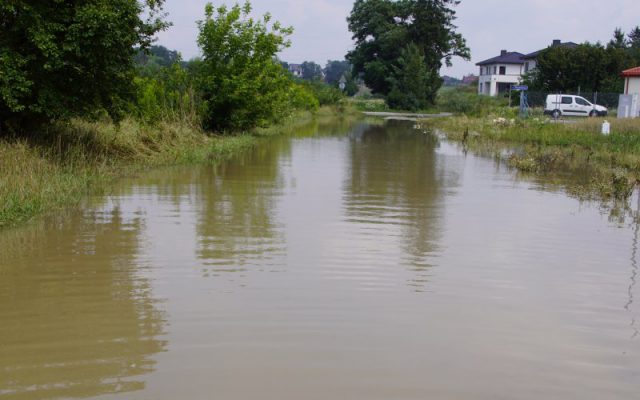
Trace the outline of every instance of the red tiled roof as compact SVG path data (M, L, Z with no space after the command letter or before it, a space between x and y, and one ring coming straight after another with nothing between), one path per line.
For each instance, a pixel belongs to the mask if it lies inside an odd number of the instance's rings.
M631 69L626 70L621 73L621 76L626 77L640 77L640 67L636 67Z

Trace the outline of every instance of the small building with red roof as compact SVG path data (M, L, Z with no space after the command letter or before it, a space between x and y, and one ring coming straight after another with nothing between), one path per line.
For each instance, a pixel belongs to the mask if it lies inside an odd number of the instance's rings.
M620 75L625 78L624 91L624 95L640 94L640 67L636 67L623 71Z

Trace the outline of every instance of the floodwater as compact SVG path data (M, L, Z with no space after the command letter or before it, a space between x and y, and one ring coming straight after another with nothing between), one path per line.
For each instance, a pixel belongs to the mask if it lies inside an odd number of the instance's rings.
M402 121L313 123L292 134L273 139L231 161L214 166L185 167L156 170L122 182L109 195L90 198L82 208L51 216L21 228L0 233L0 398L5 399L324 399L631 399L640 397L640 304L637 296L639 227L631 221L612 218L596 204L579 202L548 182L521 177L493 159L474 156Z

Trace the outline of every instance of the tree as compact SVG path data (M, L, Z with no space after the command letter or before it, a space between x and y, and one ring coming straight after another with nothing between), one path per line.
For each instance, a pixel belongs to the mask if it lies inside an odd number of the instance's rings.
M242 6L236 4L231 8L223 6L216 8L210 3L205 6L205 19L198 22L199 30L198 42L203 54L198 73L198 85L203 97L205 110L204 121L205 128L217 130L231 129L235 130L246 129L274 121L281 117L288 107L288 98L292 90L292 82L280 63L275 57L277 53L290 45L287 38L294 31L289 27L283 27L278 21L270 25L271 17L269 13L257 20L250 18L251 4L247 2Z
M322 67L314 62L308 62L306 61L301 64L302 74L302 79L307 80L321 80L323 75Z
M326 65L324 69L325 78L325 82L331 85L337 85L342 76L346 74L351 71L351 64L345 60L341 61L333 60L329 60Z
M163 67L171 67L175 62L179 62L181 59L180 53L174 50L170 50L163 46L154 45L147 50L143 49L139 49L135 57L135 62L140 65L146 65L150 63L154 63Z
M416 45L422 55L426 73L425 79L429 81L422 87L431 92L424 94L430 103L435 98L435 94L442 82L438 74L443 65L451 65L452 57L457 56L468 60L471 56L463 37L455 31L456 27L453 23L456 14L453 8L461 2L457 0L405 0L401 1L383 0L356 0L348 20L349 28L356 43L354 50L348 53L347 58L351 63L356 74L362 74L365 83L375 93L388 96L393 88L394 80L389 78L396 72L404 49L410 44Z
M629 41L629 45L628 52L630 57L633 61L633 65L628 68L633 67L640 65L640 26L636 26L628 35Z
M353 96L357 94L359 90L359 85L358 80L352 75L351 71L347 71L344 75L346 80L344 92L347 96Z
M436 94L430 90L429 85L435 81L432 76L425 63L423 54L420 48L412 42L402 50L398 62L398 66L394 66L394 72L390 80L392 87L387 99L389 106L393 108L414 111L422 109L433 103L435 99L428 96Z
M614 36L612 40L609 42L608 47L611 48L617 48L622 49L627 48L628 43L624 33L620 28L616 28L614 32Z
M155 33L169 25L162 20L161 8L164 0L148 0L141 2L133 0L38 1L16 0L0 2L0 113L0 129L7 128L16 131L26 130L28 124L40 123L53 119L89 114L101 108L107 111L117 119L135 93L133 84L135 47L149 47Z
M629 46L632 48L640 49L640 26L636 26L628 35L629 40Z
M617 92L622 85L619 73L629 65L629 56L626 50L610 46L606 48L599 44L592 44L586 43L573 48L562 47L558 46L548 48L541 52L537 61L537 66L531 83L534 89L549 91L570 92L580 90L587 92Z

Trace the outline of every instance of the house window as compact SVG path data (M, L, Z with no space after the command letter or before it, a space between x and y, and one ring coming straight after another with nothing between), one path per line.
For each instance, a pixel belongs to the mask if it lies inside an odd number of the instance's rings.
M529 62L525 62L525 72L528 72L529 70Z
M493 74L495 75L497 72L497 68L495 65L493 68Z
M501 75L506 75L506 66L500 66L499 73Z

